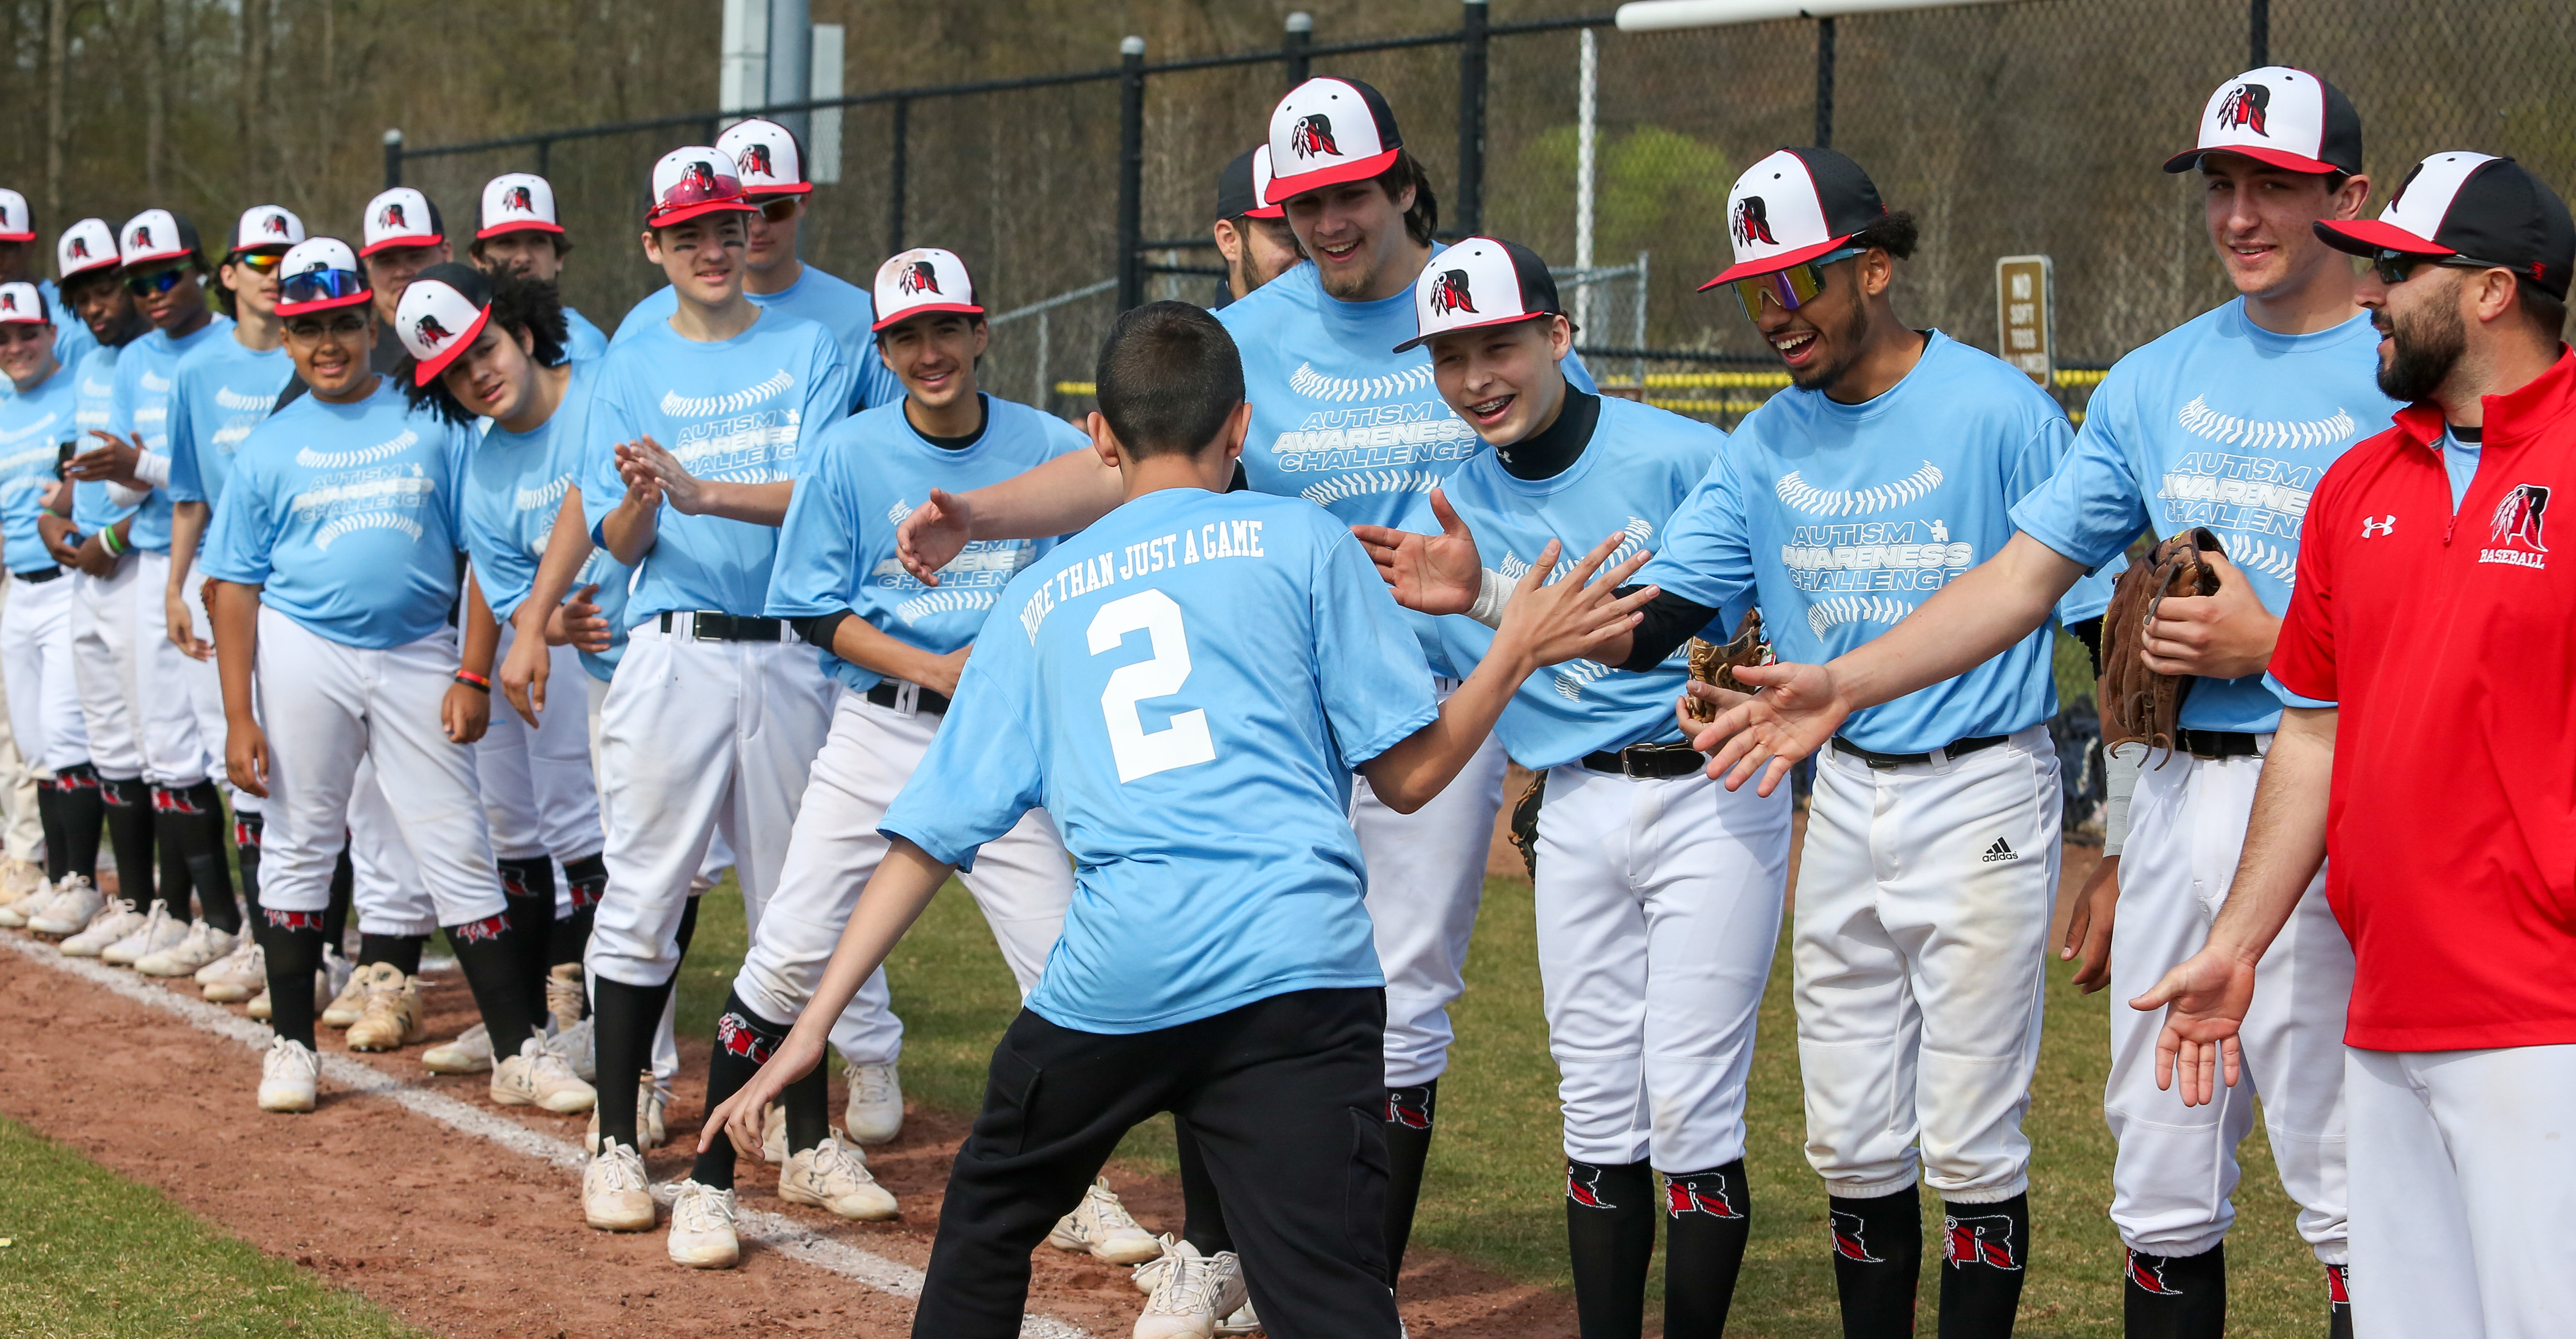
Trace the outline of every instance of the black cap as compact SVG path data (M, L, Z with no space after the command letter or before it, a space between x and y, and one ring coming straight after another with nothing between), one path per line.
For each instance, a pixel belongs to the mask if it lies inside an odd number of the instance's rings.
M1268 146L1264 144L1248 150L1228 163L1219 174L1215 218L1230 219L1240 217L1279 218L1284 216L1284 206L1262 203L1262 194L1268 182Z
M2329 246L2364 257L2386 251L2431 257L2456 256L2513 271L2557 299L2567 297L2571 268L2576 268L2576 223L2559 195L2514 159L2451 150L2422 159L2409 173L2376 220L2320 221L2312 226Z

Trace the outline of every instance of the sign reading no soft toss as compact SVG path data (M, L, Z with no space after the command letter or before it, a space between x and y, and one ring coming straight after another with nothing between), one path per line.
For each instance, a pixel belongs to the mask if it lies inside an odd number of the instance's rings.
M2053 368L2051 261L2047 256L2020 256L1999 258L1996 269L1999 327L1999 352L2003 358L2044 388L2050 384Z

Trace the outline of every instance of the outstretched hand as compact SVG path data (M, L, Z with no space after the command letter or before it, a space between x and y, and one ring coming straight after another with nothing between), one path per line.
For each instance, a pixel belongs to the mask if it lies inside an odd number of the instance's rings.
M2255 988L2255 965L2214 946L2206 946L2166 974L2155 987L2131 1001L2129 1006L2142 1012L2163 1008L2168 1011L2157 1041L2156 1070L2159 1090L2172 1090L2178 1081L2185 1106L2205 1105L2215 1100L2220 1079L2231 1088L2238 1082L2242 1066L2239 1032Z
M1652 555L1643 549L1604 572L1601 567L1629 535L1615 531L1558 580L1545 582L1563 548L1552 539L1518 584L1494 639L1497 650L1508 644L1519 649L1535 668L1586 657L1630 632L1641 617L1639 610L1656 596L1657 588L1647 585L1622 598L1615 593Z
M696 1152L706 1153L719 1131L727 1136L738 1151L756 1152L762 1147L767 1109L790 1085L812 1071L823 1059L823 1041L793 1030L752 1078L704 1119Z
M700 514L706 509L702 483L670 452L648 434L633 442L618 445L615 449L617 465L632 494L641 482L648 481L673 508L683 514Z
M1853 709L1827 667L1781 661L1772 665L1736 667L1733 672L1739 681L1756 686L1756 695L1722 714L1715 722L1699 729L1691 743L1700 751L1714 754L1706 773L1735 791L1760 771L1757 795L1769 797L1796 762L1823 748Z
M1443 490L1433 489L1429 502L1442 528L1437 536L1372 525L1353 526L1353 534L1365 548L1399 605L1430 615L1465 614L1474 604L1483 583L1483 565L1472 534L1447 501Z
M954 560L973 538L973 524L963 500L947 491L933 488L927 501L904 517L898 524L896 535L897 559L914 578L929 586L938 586L938 570Z

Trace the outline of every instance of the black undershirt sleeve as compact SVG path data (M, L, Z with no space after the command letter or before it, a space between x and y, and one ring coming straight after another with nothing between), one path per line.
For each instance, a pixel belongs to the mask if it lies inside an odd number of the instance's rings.
M788 620L800 638L830 654L833 650L833 639L842 621L855 615L847 608L832 613Z
M2102 648L2104 619L2101 615L2072 624L2067 630L2079 639L2085 646L2090 656L2095 678L2100 678L2103 672L2103 653Z
M1641 621L1633 631L1631 656L1614 668L1634 672L1651 671L1720 613L1719 609L1698 605L1670 592L1662 591L1641 610ZM1623 597L1643 587L1639 584L1620 587L1615 593Z

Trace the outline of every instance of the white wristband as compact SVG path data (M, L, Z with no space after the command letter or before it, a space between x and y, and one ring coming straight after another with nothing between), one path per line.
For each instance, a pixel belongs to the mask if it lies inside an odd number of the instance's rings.
M1482 569L1480 591L1467 616L1491 628L1499 629L1506 608L1516 588L1515 584L1492 569Z
M2105 765L2106 797L2104 807L2104 858L2120 855L2124 843L2133 793L2142 774L2149 747L2142 741L2132 740L2106 752Z
M122 509L140 506L151 494L152 488L134 489L113 481L105 483L106 495L112 506Z
M170 479L171 465L169 457L144 449L139 452L135 470L137 477L157 488L167 488Z

